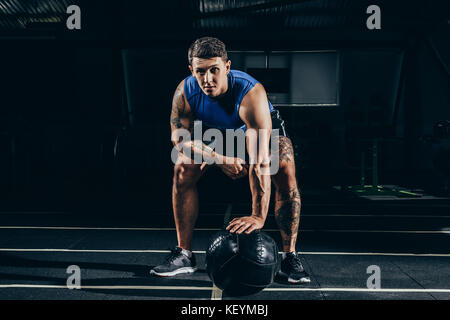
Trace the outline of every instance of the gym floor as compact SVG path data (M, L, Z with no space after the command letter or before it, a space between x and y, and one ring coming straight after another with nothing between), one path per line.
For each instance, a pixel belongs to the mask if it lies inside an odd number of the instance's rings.
M36 203L2 203L0 215L0 299L75 299L224 299L290 300L391 299L450 300L450 198L423 197L418 199L362 198L349 204L339 196L331 197L322 192L320 197L304 193L300 232L297 247L305 268L311 275L311 283L304 285L289 285L278 279L270 286L257 294L241 297L230 297L214 287L204 269L205 251L210 237L219 230L227 219L246 214L249 209L248 204L239 202L214 204L202 203L193 242L193 248L200 270L191 275L181 275L169 278L160 278L148 275L152 266L159 264L176 243L176 238L171 209L158 207L144 201L135 201L107 207L101 201L78 204L71 210L58 210L57 205L46 210L35 210ZM81 289L69 289L67 285L69 276L68 267L74 265L80 267ZM369 289L367 283L372 274L370 266L379 266L380 289ZM280 239L273 216L269 215L264 230L280 244Z

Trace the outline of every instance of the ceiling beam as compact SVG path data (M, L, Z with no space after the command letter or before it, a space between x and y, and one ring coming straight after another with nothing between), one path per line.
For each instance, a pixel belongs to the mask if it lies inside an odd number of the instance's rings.
M201 13L196 16L197 19L202 18L216 17L236 14L240 14L252 11L266 9L270 9L275 7L279 7L283 5L287 5L299 3L315 1L316 0L280 0L276 1L273 1L265 3L255 5L245 6L227 9L213 12ZM204 4L204 0L201 1L202 8L205 8Z

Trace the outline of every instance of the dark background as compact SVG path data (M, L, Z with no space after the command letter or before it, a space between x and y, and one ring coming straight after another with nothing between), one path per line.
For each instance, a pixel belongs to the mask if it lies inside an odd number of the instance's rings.
M229 50L289 51L302 50L337 50L340 61L339 105L332 107L279 107L295 146L298 180L303 192L360 184L360 153L365 150L366 164L370 166L370 140L379 137L379 183L423 190L428 194L448 196L450 140L435 134L436 122L450 119L449 67L450 59L450 19L447 1L350 1L346 0L276 1L186 1L182 0L146 1L43 1L0 1L0 54L0 199L4 201L13 199L23 202L38 200L44 205L58 203L62 206L92 200L113 204L120 201L145 200L156 206L170 208L172 170L169 119L172 96L177 84L188 75L187 48L198 36L217 36L226 43ZM211 202L227 202L242 192L240 201L249 201L248 181L232 181L213 170L201 183L201 198ZM67 5L76 3L81 7L82 29L70 31L65 27ZM375 3L381 7L381 30L368 30L366 7ZM45 17L58 17L61 22L49 23L44 21ZM136 96L131 92L144 92Z

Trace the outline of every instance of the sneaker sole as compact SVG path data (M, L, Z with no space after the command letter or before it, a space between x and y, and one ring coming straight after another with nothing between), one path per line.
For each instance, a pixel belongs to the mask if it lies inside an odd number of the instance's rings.
M288 277L289 276L285 273L281 271L279 271L279 274L285 277L287 277L287 281L290 283L309 283L311 282L310 277L303 277L299 279L295 279Z
M192 273L196 271L197 269L197 267L194 268L190 267L183 267L170 272L159 273L153 270L150 271L150 274L159 276L164 277L174 276L178 274L187 273Z
M288 282L291 283L309 283L311 282L310 278L306 277L304 277L298 280L290 278L288 278Z

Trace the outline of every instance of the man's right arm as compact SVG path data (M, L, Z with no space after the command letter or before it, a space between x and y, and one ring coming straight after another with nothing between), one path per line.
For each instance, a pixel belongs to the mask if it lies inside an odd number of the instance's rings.
M200 140L200 141L192 139L192 135L194 127L194 117L188 102L184 94L184 79L178 86L175 92L172 103L172 108L170 122L172 133L172 141L178 152L185 155L192 163L192 159L200 158L203 161L201 169L206 164L216 164L221 168L224 173L233 179L239 178L245 175L246 171L244 167L245 161L241 159L233 157L229 157L217 153L211 148L206 145ZM190 152L190 154L186 154L186 150ZM191 137L190 139L186 139L186 137Z
M172 109L170 119L170 123L172 135L172 141L177 150L190 158L196 159L195 155L205 161L211 163L223 161L223 156L218 154L212 149L206 145L201 141L193 141L192 136L194 125L194 117L191 109L184 95L184 79L178 86L174 94L172 104ZM187 134L188 132L191 139L185 139ZM190 150L190 155L186 154L186 150Z

